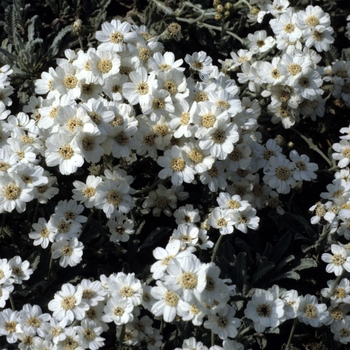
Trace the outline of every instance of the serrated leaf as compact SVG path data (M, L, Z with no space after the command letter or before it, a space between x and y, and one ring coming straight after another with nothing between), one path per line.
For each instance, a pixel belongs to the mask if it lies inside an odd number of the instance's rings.
M34 40L35 34L35 23L36 21L39 17L39 15L34 15L28 22L29 24L27 29L28 35L28 42L30 42Z
M165 237L170 235L171 230L172 232L171 228L167 227L158 227L149 234L146 238L142 245L138 248L138 252L139 252L144 249L150 247L155 247L156 243L158 242Z
M284 259L280 261L276 267L276 271L279 271L290 262L294 260L295 258L295 256L293 255L288 255L288 256L284 258Z
M304 258L300 260L300 264L296 267L291 270L293 271L298 271L306 269L317 266L317 264L315 260L311 258Z
M290 246L292 240L292 236L291 232L287 231L279 240L277 244L274 246L272 254L269 256L270 260L271 260L277 263L282 257Z
M68 25L60 30L60 31L56 36L48 50L48 52L50 57L53 56L57 55L61 42L67 33L73 32L72 31L73 27L72 25Z
M249 278L247 271L246 258L246 253L242 252L240 252L237 257L235 261L235 283L239 289L243 290L244 285L245 285Z
M251 279L251 284L253 285L263 277L270 271L275 267L275 266L274 262L267 260L267 258L265 257L260 258L258 254L257 253L256 264L258 265L258 269L257 270L253 275Z

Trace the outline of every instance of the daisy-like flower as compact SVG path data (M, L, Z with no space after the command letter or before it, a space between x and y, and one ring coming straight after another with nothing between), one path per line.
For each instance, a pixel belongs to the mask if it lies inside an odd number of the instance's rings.
M14 289L14 287L11 283L11 285L8 285L0 284L0 308L4 308L8 299L10 298L10 295ZM0 261L0 266L1 264L1 259ZM0 268L1 270L1 266Z
M327 309L327 305L323 303L319 304L316 296L308 294L307 295L299 297L299 306L297 314L299 321L304 323L313 327L321 327L324 323L328 317L329 313Z
M197 226L191 223L186 223L182 224L179 224L177 228L173 232L171 237L177 240L180 240L184 246L196 246L198 242L199 238L199 230Z
M16 256L11 259L8 262L11 269L11 279L15 282L13 283L22 284L23 282L24 281L29 280L30 276L32 275L33 271L30 267L30 263L26 260L22 261L22 259L20 256Z
M193 205L189 204L184 205L186 206L182 206L177 209L173 214L176 220L175 220L178 225L182 224L195 223L199 221L200 221L199 209L194 209Z
M97 190L98 185L102 182L102 178L93 175L89 175L86 179L85 183L82 182L77 180L73 182L73 186L76 188L72 190L74 194L73 199L80 202L84 204L86 208L90 208L94 207Z
M207 56L206 52L202 51L198 52L194 52L192 55L186 54L185 59L185 61L194 71L199 72L203 74L210 74L213 68L212 63L212 58L208 56Z
M135 278L135 274L133 273L126 274L120 271L117 275L112 277L111 281L112 295L115 295L118 299L130 301L133 306L137 306L141 304L142 296L142 285L139 279Z
M305 155L299 155L297 151L293 150L292 150L289 155L289 159L290 158L293 163L294 161L295 167L293 172L293 176L296 181L310 181L317 178L317 176L314 172L318 170L318 165L315 163L311 163L309 157Z
M121 62L119 55L110 50L106 50L99 48L95 53L94 50L89 51L89 60L88 60L90 68L96 79L97 77L97 82L102 85L104 83L104 79L110 77L108 76L114 75L118 73Z
M174 350L208 350L208 349L202 342L198 341L193 337L184 340L182 344L182 348L177 348Z
M107 323L114 322L117 326L131 322L134 318L133 312L134 307L131 301L127 299L123 299L113 294L108 300L104 308L104 314L102 317L102 321Z
M177 197L175 193L175 185L168 189L160 183L157 189L149 192L148 198L143 202L142 207L145 208L153 208L152 212L153 216L159 217L162 212L169 217L171 217L172 213L171 209L177 209Z
M335 280L331 280L327 281L328 288L323 288L321 291L322 296L326 298L330 298L333 304L337 305L342 303L347 304L349 304L350 300L350 283L349 279L343 277L334 289ZM334 294L330 295L330 293L332 290Z
M264 167L264 174L263 181L267 184L273 189L275 189L279 193L286 194L290 192L290 189L296 187L296 181L293 176L295 165L293 162L291 162L282 155L272 156L269 160L269 165Z
M52 166L59 165L60 172L64 175L68 175L74 173L77 169L83 165L84 159L81 154L80 150L72 139L72 136L64 133L60 133L58 134L54 134L46 140L46 144L45 157L47 166Z
M298 15L294 12L293 8L289 8L277 18L270 20L270 24L271 28L276 35L277 40L280 39L287 39L292 42L297 40L297 39L301 38L302 34L302 30L298 26L297 19Z
M265 30L260 30L262 31L257 31L253 34L249 33L247 37L249 41L249 44L251 52L256 53L261 52L265 52L272 48L275 44L275 40L272 36L267 37L267 34Z
M33 192L33 186L30 184L26 184L21 178L21 177L14 172L10 172L9 174L5 174L0 177L0 213L7 212L11 212L15 209L20 213L24 212L26 208L26 203L31 201L34 197Z
M176 60L175 61L175 56L173 52L164 52L166 53L162 54L159 52L155 52L153 56L153 57L150 58L148 62L148 66L154 71L158 73L159 72L166 72L174 70L176 70L181 72L185 70L185 68L181 67L183 61L182 59Z
M234 223L235 228L239 230L244 233L247 233L248 228L255 230L259 229L259 223L260 219L256 214L256 209L250 206L241 211L237 210L232 212L232 220Z
M334 339L339 342L343 344L347 344L350 343L350 317L348 316L347 316L341 320L332 323L330 328L332 332L334 335Z
M284 302L280 299L275 297L270 291L266 291L262 289L256 289L252 297L252 300L249 301L245 310L244 311L245 316L253 320L254 324L254 328L256 332L263 333L268 326L274 328L279 326L284 315Z
M232 233L234 229L233 224L234 226L234 222L232 219L231 215L228 215L229 211L226 209L220 207L216 207L211 213L211 214L208 220L208 224L213 227L217 229L219 229L220 235L224 235Z
M240 327L241 323L240 319L234 317L236 310L231 306L227 305L223 309L218 310L217 314L212 313L208 315L208 320L204 322L204 327L211 330L213 333L219 335L220 339L224 340L228 338L235 338L238 333L238 328Z
M134 222L130 219L123 215L117 215L117 217L113 220L108 220L107 225L111 234L110 241L113 242L127 242L132 234L135 232L134 227Z
M111 218L120 213L127 213L131 210L134 205L132 197L129 195L131 188L127 183L120 180L112 179L105 179L99 186L95 201L96 208L101 209L105 212L107 218Z
M183 182L190 183L194 180L195 171L188 165L188 159L185 152L178 146L174 145L171 149L164 152L164 156L158 156L157 163L164 168L158 174L159 178L164 179L171 177L172 184L179 187Z
M157 317L162 316L165 322L172 322L177 315L182 315L188 307L188 304L180 298L179 294L170 288L167 288L167 285L162 282L158 280L156 282L157 286L151 289L151 294L157 301L152 305L151 312Z
M347 140L343 139L338 143L334 143L332 146L333 150L337 152L336 153L332 153L333 160L334 159L339 161L337 165L341 168L344 168L348 166L350 162L350 142Z
M80 283L81 288L82 287L83 291L82 296L82 300L88 304L90 306L94 306L98 305L99 302L105 299L106 292L102 287L102 285L100 281L91 281L87 279L83 279Z
M72 267L77 265L81 262L82 258L84 245L75 237L69 240L63 239L59 240L59 241L52 244L52 259L60 259L59 262L60 266L65 267L69 266L68 265Z
M152 94L156 84L155 74L152 71L149 75L144 67L140 67L133 71L129 75L131 82L124 83L122 87L122 91L125 98L127 98L130 104L134 105L138 103L144 108L149 107L151 100L151 94Z
M207 134L199 141L199 147L205 150L208 149L210 150L210 154L220 160L226 159L228 155L233 151L234 145L239 139L238 126L233 123L229 123L224 119L218 119L216 126L208 130Z
M49 243L54 241L54 232L52 232L49 228L49 226L45 218L41 217L40 219L39 217L38 223L34 223L31 227L35 230L28 234L31 239L34 239L33 243L35 246L39 245L43 248L47 248L49 244Z
M123 52L127 50L126 44L136 41L137 37L137 33L133 30L131 24L127 22L122 22L119 20L113 20L110 22L104 22L102 25L102 30L96 32L96 39L102 43L98 46L102 49L117 52Z
M100 336L103 331L103 328L94 321L85 319L83 319L80 326L77 327L77 331L80 336L81 343L79 345L86 349L97 349L102 347L105 345L104 340L106 338L104 338Z
M37 305L25 304L22 309L21 314L21 319L22 329L27 332L31 334L36 334L41 337L45 338L48 332L49 326L50 328L49 322L52 316L48 313L42 313L41 307Z
M227 185L227 175L224 170L224 165L221 161L216 161L209 170L206 171L200 175L200 180L203 184L207 184L211 192L217 192L219 188L223 190L226 189Z
M60 291L55 293L54 297L55 298L48 303L48 307L53 313L53 317L59 321L66 320L68 324L74 321L75 319L80 320L84 319L86 311L90 308L86 303L82 301L82 296L83 290L81 286L76 287L69 283L66 284L63 284Z
M153 250L153 254L154 258L159 260L151 265L150 271L154 274L151 276L155 279L161 279L165 274L169 265L170 261L174 259L180 259L183 257L191 254L191 248L189 249L181 250L181 241L178 239L174 239L169 242L165 248L158 247Z
M11 268L9 264L7 259L0 259L0 286L3 285L11 285L14 281L14 279L12 277L12 273Z
M331 246L331 250L332 254L327 253L323 253L321 257L322 260L327 263L326 270L329 273L333 273L337 276L341 275L344 269L349 272L350 272L350 257L348 252L345 248L340 246L336 244L332 244Z
M174 259L169 263L167 271L168 271L168 275L163 276L164 283L172 290L179 294L179 295L184 301L188 302L195 298L200 301L201 299L200 293L205 289L206 285L206 270L205 268L197 257L193 255L185 256L181 260Z
M11 344L15 343L17 340L20 332L21 333L22 332L20 324L20 312L18 311L14 311L10 309L5 309L0 312L0 335L5 335L6 337L6 341Z

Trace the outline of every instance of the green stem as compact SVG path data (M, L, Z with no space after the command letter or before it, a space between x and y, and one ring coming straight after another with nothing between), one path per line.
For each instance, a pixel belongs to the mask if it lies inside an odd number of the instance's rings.
M212 261L213 263L216 256L220 245L223 238L223 236L221 233L220 235L217 242L216 242L213 252L211 259L211 263Z
M37 216L39 206L39 202L37 199L36 204L36 205L32 221L32 225L33 224L36 222Z
M78 241L83 232L86 227L90 221L94 213L94 209L92 208L90 211L90 213L87 220L82 227L82 228L79 233L78 237Z
M2 234L3 228L5 225L7 213L5 210L2 215L1 225L0 230L0 237Z
M297 134L309 145L310 149L314 150L315 151L319 154L320 154L322 158L324 158L331 168L332 166L333 168L333 164L329 158L314 144L311 138L308 138L306 137L297 130L293 128L290 128L291 130Z
M249 8L251 11L252 7L246 0L240 0L233 5L234 8L237 7L242 3L246 4Z
M214 26L203 22L199 22L197 23L205 27L215 30L222 31L222 28L217 26ZM245 44L244 40L234 33L228 30L225 32L230 35L239 41L242 45L246 45Z
M285 349L288 350L291 344L292 339L295 331L296 326L298 322L298 320L299 319L295 318L291 329L287 344L286 345Z
M49 282L51 275L52 271L53 263L52 253L51 252L49 266L48 272L47 279Z
M330 291L327 296L327 298L330 298L334 293L340 281L343 276L345 269L344 271L344 267L342 273L338 276L337 277Z
M12 294L10 294L9 301L10 299L11 308L14 312L16 310L14 300Z
M211 331L211 346L214 347L215 345L215 335L213 331Z
M121 332L119 337L119 341L120 349L123 345L125 336L125 330L126 326L124 323L122 326Z

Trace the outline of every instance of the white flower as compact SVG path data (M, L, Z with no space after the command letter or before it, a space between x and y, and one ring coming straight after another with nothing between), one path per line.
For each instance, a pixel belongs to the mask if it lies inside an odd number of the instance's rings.
M120 271L117 275L112 277L111 283L112 295L119 299L124 300L130 301L133 306L137 306L141 304L142 296L142 285L139 279L135 278L135 274L133 273L126 274Z
M170 288L166 288L168 287L159 280L156 282L157 286L151 288L151 295L157 300L152 306L151 311L156 317L163 316L164 322L172 322L177 315L181 315L184 313L188 306L186 302L182 300L178 294Z
M275 40L272 36L267 37L267 34L265 30L260 30L262 31L257 31L253 34L248 34L247 39L249 40L249 44L251 52L256 53L261 52L265 52L272 48L275 44Z
M75 319L80 320L84 319L86 311L90 308L86 303L82 301L82 296L83 290L81 286L76 287L69 283L61 285L61 291L55 293L54 299L49 302L48 305L49 310L53 311L53 317L57 319L58 321L65 320L69 323L73 322Z
M117 325L126 324L134 319L134 316L132 312L134 308L133 304L132 304L131 300L126 299L122 299L115 295L112 295L108 300L106 305L104 308L104 314L101 320L108 323L113 321Z
M23 283L23 281L29 280L30 276L32 275L33 271L30 267L30 265L29 261L25 260L22 263L22 259L20 256L16 256L11 259L8 261L10 267L12 271L11 278L14 282L14 283L21 284Z
M180 186L183 182L190 183L193 181L195 172L188 164L188 160L185 152L178 146L174 145L171 149L164 152L164 156L158 156L157 163L164 168L158 174L159 178L164 179L171 176L171 180L174 186Z
M321 327L326 320L328 316L327 305L325 304L319 304L317 299L314 295L307 294L307 295L299 297L299 306L297 314L299 321L304 323L313 327Z
M159 279L163 277L168 268L170 261L174 259L180 259L185 256L190 255L191 250L189 249L181 250L181 243L179 239L174 239L167 244L165 248L157 247L153 250L153 254L154 258L159 260L151 265L150 271L154 274L151 276L155 279Z
M81 242L75 237L69 240L63 239L56 242L52 244L52 259L60 259L59 262L60 266L64 267L71 266L75 266L79 264L82 259L84 244Z
M186 206L182 206L177 209L173 214L176 220L175 220L178 225L187 223L195 223L199 221L200 221L199 209L194 209L193 205L189 204L184 205Z
M335 288L332 295L330 295L330 293L333 289L336 281L335 280L331 280L327 281L328 288L323 288L321 291L322 296L326 298L330 298L333 304L337 305L342 303L347 304L349 304L350 300L350 283L349 279L345 278L342 278Z
M193 337L184 340L182 344L182 348L177 348L174 350L208 350L208 349L202 342L198 341Z
M293 8L288 8L286 12L282 13L278 18L270 20L270 24L271 28L276 35L276 39L287 39L292 42L302 37L302 30L298 27L297 18L297 13L294 12Z
M350 341L350 317L348 316L347 316L343 319L333 323L330 328L332 332L334 335L334 339L339 342L343 344L348 344Z
M14 172L10 172L9 174L5 174L2 176L0 176L0 213L3 213L4 211L11 212L15 209L20 213L24 212L26 208L26 203L31 201L34 197L33 192L33 187L30 183L26 184L21 178L21 177Z
M100 336L103 331L102 327L98 325L99 324L94 321L90 320L83 319L85 320L82 320L81 324L82 325L77 327L77 331L80 336L81 343L79 345L86 349L96 349L100 348L105 345L104 342L104 338Z
M309 162L310 160L308 156L304 155L299 155L297 151L293 150L292 150L289 155L289 159L290 158L293 163L294 161L295 167L293 172L293 176L296 181L310 181L317 178L317 176L314 172L318 170L318 165L315 163L311 163Z
M350 142L347 140L343 139L338 143L333 144L332 147L334 151L336 151L337 152L332 154L333 159L338 160L339 160L338 164L337 164L339 168L344 168L348 166L350 162Z
M172 213L171 209L176 209L177 205L177 197L175 191L176 186L172 186L169 190L161 184L159 184L157 189L150 191L147 199L143 202L142 207L145 208L150 208L154 207L152 211L153 216L159 217L162 212L169 217L171 217Z
M89 58L88 63L93 74L96 79L97 77L97 82L102 85L104 83L104 79L119 72L119 68L121 64L120 56L116 53L112 51L100 48L98 49L89 51Z
M91 281L88 279L84 279L80 282L80 286L81 286L83 290L82 295L82 300L88 304L90 306L94 306L98 305L99 301L101 301L105 299L106 292L102 287L102 285L100 281Z
M36 246L40 244L42 248L47 248L49 244L49 243L54 241L54 232L53 232L49 230L49 226L45 218L41 217L40 219L39 217L38 223L34 223L31 227L35 230L28 234L30 238L34 240L33 244Z
M27 332L34 335L35 334L43 338L45 338L48 332L49 328L49 322L52 316L48 313L43 314L41 308L37 305L25 304L22 309L21 314L21 321L22 329Z
M93 175L89 175L86 179L86 183L77 180L73 182L73 186L76 188L72 190L74 194L73 197L74 200L79 201L84 204L86 208L90 208L94 207L97 190L98 185L102 182L102 178Z
M23 332L22 331L20 324L20 312L11 310L12 309L5 309L0 312L0 335L6 335L6 341L11 344L16 343L19 336L19 334Z
M256 289L252 297L252 300L249 301L245 310L244 311L245 316L253 320L254 324L254 328L256 332L263 333L268 326L274 328L279 326L284 315L284 302L280 299L275 297L270 291L266 291L262 289Z
M14 286L12 285L8 285L0 284L0 308L4 308L8 299L10 298L10 294L11 294L14 288ZM1 258L0 260L0 265L1 265ZM0 268L0 274L1 272L1 267ZM2 260L6 260L7 259L2 259Z
M179 260L175 259L171 260L169 264L167 269L168 275L163 275L163 280L165 281L165 285L179 294L184 301L188 302L195 298L200 301L201 299L201 293L206 286L206 271L205 267L196 256L192 255L188 255L190 256L185 256Z
M207 56L206 52L202 51L198 52L194 52L192 55L186 54L185 58L185 62L195 71L199 72L203 74L210 74L213 68L212 64L212 60L211 57Z
M244 233L247 233L248 228L252 229L253 230L257 230L259 227L259 223L260 219L256 214L256 209L250 206L249 206L243 210L234 210L231 215L232 216L232 220L234 223L235 228L239 230Z
M264 169L264 174L263 181L267 184L273 189L275 189L279 193L286 194L290 192L290 189L296 187L296 182L293 175L295 164L291 162L282 155L273 156L269 159L269 163Z
M215 334L216 334L223 340L229 338L235 338L238 333L238 328L240 327L241 323L240 319L233 317L237 311L231 306L227 305L222 309L218 310L217 313L212 313L208 315L208 320L204 322L204 327L211 330Z
M131 72L129 75L131 82L124 83L122 89L124 97L127 98L130 104L134 105L138 103L144 108L150 107L151 96L156 84L155 75L152 71L148 76L147 70L142 67L136 69L136 71Z
M77 169L83 165L84 159L81 154L80 150L75 143L71 135L64 133L60 133L51 135L46 141L45 161L48 166L52 166L59 165L60 172L64 175L68 175L74 173Z
M234 226L234 222L232 219L231 215L227 215L230 213L229 210L220 207L216 207L211 213L211 214L208 220L208 224L213 227L217 229L219 229L220 235L224 235L232 233L234 229L233 224Z
M340 246L336 244L332 244L331 246L331 250L332 254L327 253L323 253L321 257L322 260L327 263L326 270L329 273L333 273L337 276L341 275L344 269L349 272L350 272L350 257L347 250L343 247Z
M110 241L113 242L127 242L132 234L135 232L134 227L134 222L130 219L123 215L117 215L117 216L114 220L112 219L107 222L107 225L111 234Z
M102 43L98 46L102 49L108 50L113 52L122 52L127 50L126 43L130 43L136 41L137 37L137 32L133 31L130 23L126 22L122 22L114 19L110 22L104 22L102 25L102 30L96 32L96 39Z

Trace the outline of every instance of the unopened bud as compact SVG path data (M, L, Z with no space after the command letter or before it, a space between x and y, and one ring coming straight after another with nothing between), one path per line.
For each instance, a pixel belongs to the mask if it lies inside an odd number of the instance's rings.
M82 28L82 20L80 19L76 19L73 24L73 33L75 34L79 34L81 32Z

